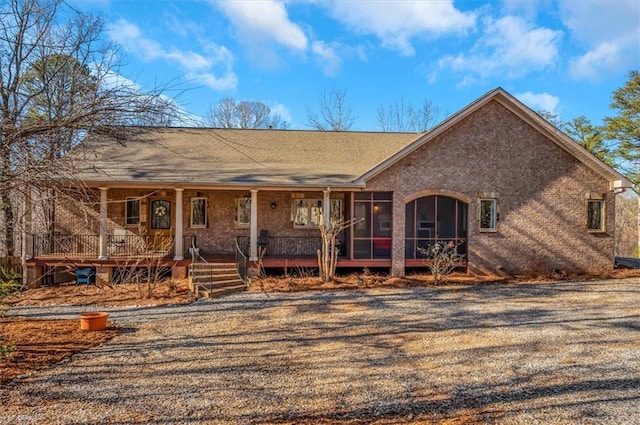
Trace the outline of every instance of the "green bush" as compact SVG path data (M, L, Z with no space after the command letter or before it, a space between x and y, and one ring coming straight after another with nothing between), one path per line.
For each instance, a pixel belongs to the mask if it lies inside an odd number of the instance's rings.
M11 353L15 350L15 345L11 343L0 343L0 357L3 357ZM0 342L1 341L2 341L2 338L0 338Z
M8 269L0 268L0 299L6 296L22 289L23 285L22 276L15 272Z
M0 318L5 317L10 307L1 301L7 296L22 289L23 287L22 277L17 273L8 269L0 267ZM5 354L14 350L4 345L0 345L0 353Z

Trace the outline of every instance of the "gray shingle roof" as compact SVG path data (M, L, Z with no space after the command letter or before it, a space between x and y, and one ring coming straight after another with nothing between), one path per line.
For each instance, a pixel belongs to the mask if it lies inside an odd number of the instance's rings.
M121 145L105 137L92 139L96 145L94 153L85 170L77 176L88 183L149 183L238 186L353 186L360 177L419 138L423 133L330 132L281 130L253 130L186 128L138 128L139 134Z

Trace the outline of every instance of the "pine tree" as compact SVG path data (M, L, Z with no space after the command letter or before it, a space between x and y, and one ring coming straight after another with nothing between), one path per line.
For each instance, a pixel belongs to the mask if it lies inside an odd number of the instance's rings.
M606 144L602 128L591 123L589 119L584 116L580 116L568 122L562 124L562 130L584 148L610 166L614 166L614 154Z
M640 70L632 70L628 76L628 80L624 86L613 92L613 101L610 105L611 108L618 110L618 115L614 117L607 117L604 121L604 126L607 138L617 141L618 145L615 153L621 160L621 168L627 177L636 185L640 183Z

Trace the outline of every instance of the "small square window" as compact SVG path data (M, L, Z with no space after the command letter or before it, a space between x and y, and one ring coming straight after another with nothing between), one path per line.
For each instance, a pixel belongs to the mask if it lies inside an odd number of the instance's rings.
M480 225L480 232L493 232L497 231L497 199L480 199L479 217Z
M125 225L130 226L135 226L139 225L140 221L140 202L139 198L128 197L126 200L126 210Z
M239 198L237 206L237 219L238 227L249 227L251 220L251 198Z
M604 200L600 199L591 199L587 201L587 230L590 232L604 232Z
M207 223L207 198L191 198L191 227L206 227Z

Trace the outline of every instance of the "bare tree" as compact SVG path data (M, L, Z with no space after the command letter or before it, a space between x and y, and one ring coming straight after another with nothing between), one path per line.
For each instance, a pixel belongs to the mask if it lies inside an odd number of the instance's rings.
M317 112L307 107L307 112L305 125L312 128L323 131L346 131L351 128L356 118L350 106L346 101L347 90L334 88L329 92L322 90L319 103L319 108Z
M440 116L440 109L430 101L425 99L420 108L416 108L406 102L402 96L399 101L392 102L386 106L379 106L377 112L377 120L380 127L383 132L422 132L427 131L433 127L439 120Z
M318 226L321 238L321 248L317 250L317 255L320 277L323 282L330 282L334 280L335 276L336 267L338 259L338 248L336 244L339 234L344 230L352 226L362 220L353 218L348 220L330 220L329 224L320 223Z
M122 256L115 254L114 259L116 266L114 272L119 282L125 283L136 282L140 299L153 297L155 288L164 280L163 274L172 266L167 266L164 258L172 251L174 244L173 237L154 235L147 235L145 227L139 227L137 235L127 235L126 239L129 245Z
M4 255L15 255L15 232L18 222L16 200L22 196L30 196L30 187L56 186L63 179L73 180L79 164L78 157L90 148L88 143L80 143L94 134L110 134L122 141L126 140L127 126L139 124L143 115L164 116L168 110L160 89L144 92L132 82L120 76L118 72L119 58L117 46L102 42L104 27L103 19L76 10L63 0L7 0L0 3L0 202ZM72 158L66 154L71 151L77 154Z
M216 105L210 108L207 118L208 124L214 127L221 128L262 129L272 128L279 129L285 129L289 125L278 114L272 114L271 109L264 103L257 101L242 101L238 102L233 98L229 97L220 100Z

